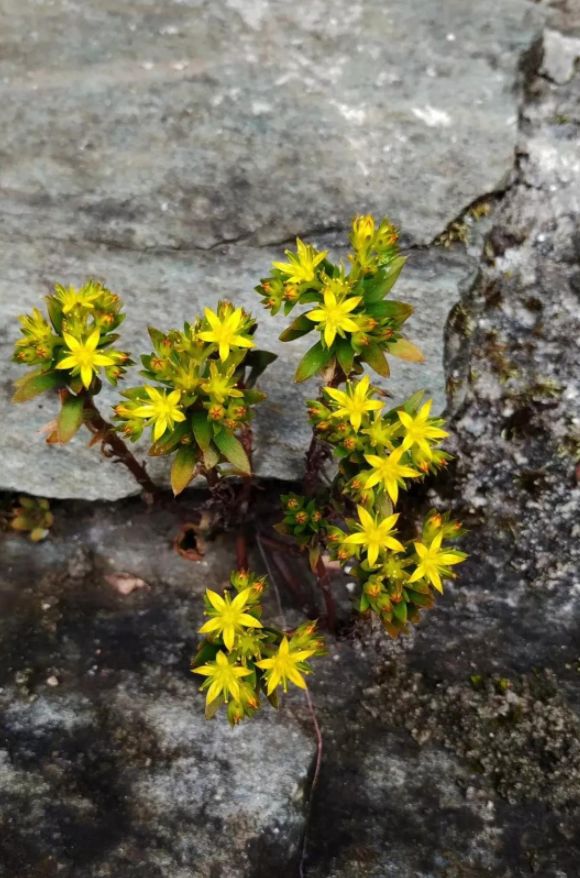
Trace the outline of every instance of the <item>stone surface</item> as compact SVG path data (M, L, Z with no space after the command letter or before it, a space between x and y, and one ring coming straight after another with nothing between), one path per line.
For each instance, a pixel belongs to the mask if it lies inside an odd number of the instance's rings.
M5 133L0 166L0 356L5 363L16 333L14 315L35 304L54 281L78 282L96 273L128 299L127 343L143 351L145 324L175 325L223 293L258 311L253 288L286 241L298 233L331 244L342 243L350 217L360 210L392 215L412 244L428 244L475 199L505 185L512 166L517 130L519 64L538 36L541 17L534 5L523 0L500 0L497 15L490 15L489 2L448 1L436 12L421 0L334 2L267 3L257 0L164 4L128 3L90 8L62 2L25 4L9 1L0 40L0 122ZM69 450L49 449L30 435L53 416L47 401L14 409L9 405L10 381L20 370L8 366L0 390L0 487L55 497L118 499L135 491L131 480L75 443ZM439 257L415 250L400 289L419 309L409 329L428 354L424 370L395 367L391 384L398 398L423 385L433 393L438 409L443 406L442 340L447 314L475 269L465 255ZM263 382L270 398L258 421L257 469L260 475L292 478L300 474L306 429L302 401L312 390L290 389L288 378L302 347L293 344ZM275 350L281 323L264 319L260 337Z
M203 699L188 668L198 638L204 586L223 584L231 564L232 546L214 541L204 561L193 564L178 557L169 544L180 522L176 516L162 511L151 516L139 502L127 507L57 511L56 531L33 555L27 543L9 537L3 542L0 587L2 621L0 688L0 876L49 876L115 878L119 875L162 878L239 878L243 875L294 876L300 856L305 810L304 799L314 751L313 735L301 724L293 709L265 712L257 724L232 730L223 722L207 723L203 717ZM128 570L147 579L149 586L124 597L106 582L107 574Z
M32 278L31 263L38 258L40 243L16 242L10 251L16 263L0 281L0 300L5 303L4 343L0 343L0 356L6 361L17 333L16 314L39 303L39 290L46 289L46 278L62 275L80 280L88 273L106 277L114 289L123 291L128 315L122 334L129 350L145 352L151 350L146 330L147 322L165 329L178 326L225 293L252 308L261 317L258 338L259 346L280 352L280 358L270 368L262 383L269 397L257 410L255 468L261 476L289 479L300 477L310 434L304 401L318 393L315 379L299 387L291 381L298 360L314 340L313 335L284 346L276 339L288 321L261 311L258 295L247 292L259 277L264 275L277 251L268 249L231 246L226 254L173 254L169 255L143 254L136 263L134 255L121 250L110 252L86 246L72 248L45 244L38 271ZM67 447L46 446L39 431L56 413L56 401L46 396L20 406L10 404L12 380L22 373L22 368L12 362L6 367L0 395L4 426L0 438L0 488L25 491L47 497L115 500L137 491L132 477L87 447L88 438L83 430ZM427 362L420 366L392 360L392 377L385 386L395 389L399 399L424 386L440 411L445 406L445 382L443 366L443 335L449 311L460 297L461 287L471 281L477 266L467 255L414 251L399 286L399 295L417 308L409 323L409 334L420 341ZM98 401L106 417L112 414L110 407L119 397L114 390L106 390ZM167 482L169 462L156 459L150 467L154 475ZM23 290L15 300L10 295L15 288ZM138 380L136 368L131 375Z
M572 78L576 62L580 57L580 39L566 36L554 30L546 29L544 36L544 56L542 70L550 79L559 84L563 84Z
M54 503L55 527L47 542L34 546L14 535L0 535L0 876L35 878L190 878L269 878L273 875L313 878L505 878L576 878L580 853L580 630L579 458L580 454L580 267L580 163L578 151L580 72L559 85L529 69L514 181L495 207L478 272L472 272L447 325L445 360L454 464L443 475L412 493L418 515L430 507L451 508L469 527L461 545L471 554L460 575L412 634L394 643L363 623L351 626L347 584L333 580L341 614L338 637L329 639L329 658L319 660L310 688L324 743L320 777L311 789L315 749L311 717L300 693L291 693L280 714L267 713L233 733L220 721L201 723L201 700L187 669L200 616L199 596L204 586L224 581L234 551L230 539L215 539L198 565L182 561L168 546L188 505L146 512L136 498L116 504ZM302 611L275 574L281 607L271 592L266 610L293 625ZM105 578L121 571L141 578L149 585L123 597ZM271 521L277 489L252 509L259 528ZM463 245L454 245L445 258L466 265ZM254 550L253 564L260 569L264 559Z

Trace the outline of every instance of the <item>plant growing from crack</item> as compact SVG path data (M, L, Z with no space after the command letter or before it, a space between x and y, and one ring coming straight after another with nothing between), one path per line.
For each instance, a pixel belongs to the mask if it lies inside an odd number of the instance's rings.
M264 396L255 381L276 356L255 348L256 320L244 310L224 300L179 330L148 329L154 350L141 358L145 382L122 391L122 399L114 408L114 424L104 419L94 403L105 379L115 386L133 361L115 346L123 316L119 297L94 280L77 289L58 286L46 299L47 317L37 309L20 318L22 337L16 343L15 360L34 369L17 382L15 401L26 401L45 391L58 391L61 408L46 440L51 444L69 442L84 423L105 455L126 466L150 498L159 491L126 443L150 434L149 456L172 456L171 485L176 496L198 475L205 477L222 526L238 526L237 565L223 594L206 589L204 640L192 664L192 672L205 677L206 715L212 717L223 704L231 724L256 713L264 696L274 707L289 684L305 689L310 660L325 652L314 620L288 632L263 623L262 597L268 582L249 570L246 531L241 525L252 505L252 413ZM272 272L257 288L268 311L289 313L297 306L307 307L279 336L289 342L315 331L319 337L297 366L296 381L322 375L321 395L307 404L314 435L307 451L303 492L284 495L278 540L262 536L275 550L305 553L325 601L327 628L335 628L335 610L330 572L343 566L357 582L356 607L363 615L375 614L390 634L396 637L432 605L434 595L466 555L443 542L461 534L460 525L439 512L431 512L419 529L396 511L400 490L444 466L450 457L440 446L446 435L442 419L431 417L431 402L420 391L399 405L387 407L385 392L371 385L365 364L384 378L389 376L388 354L419 363L423 358L418 348L403 335L402 327L413 311L409 304L387 298L405 263L393 224L363 215L352 222L350 266L330 262L327 253L297 239L297 251L286 251L287 262L274 262ZM324 467L334 457L335 471L330 478Z

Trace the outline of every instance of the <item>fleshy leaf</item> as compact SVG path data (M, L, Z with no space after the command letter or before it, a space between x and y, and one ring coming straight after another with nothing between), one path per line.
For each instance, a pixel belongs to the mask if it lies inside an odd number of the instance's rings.
M212 437L212 429L206 412L194 412L191 417L192 427L195 438L200 448L201 448L204 453L210 446Z
M15 381L15 392L12 398L13 403L26 402L43 393L64 386L67 380L66 376L54 371L38 372L30 373Z
M419 348L411 342L406 339L401 338L389 345L388 350L389 354L409 362L423 363L425 359L423 354Z
M71 440L80 427L83 422L84 399L81 397L69 396L63 402L57 419L56 426L57 441L64 444Z
M314 323L304 315L301 315L294 320L281 334L279 338L281 341L286 342L294 340L306 334L314 329Z
M240 441L231 433L226 430L223 430L214 436L214 443L226 459L242 472L248 474L251 472L251 466L247 455Z
M197 458L195 448L190 445L180 447L176 455L171 466L171 484L174 495L176 496L182 492L187 486L194 476L197 462Z
M383 377L387 377L390 375L390 371L388 363L383 352L379 346L375 344L371 344L366 347L361 355L361 359L369 364L373 370Z
M331 350L324 347L320 341L310 348L306 353L298 365L295 375L295 381L299 383L304 381L316 374L328 364L333 354Z

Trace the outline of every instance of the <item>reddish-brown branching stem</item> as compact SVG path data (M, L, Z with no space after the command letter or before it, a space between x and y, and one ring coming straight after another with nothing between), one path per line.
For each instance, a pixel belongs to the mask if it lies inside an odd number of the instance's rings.
M84 424L95 437L95 441L100 443L102 451L106 456L123 464L131 473L146 494L152 498L159 490L148 474L144 465L140 463L130 450L112 425L103 418L96 406L93 396L88 392L84 396Z

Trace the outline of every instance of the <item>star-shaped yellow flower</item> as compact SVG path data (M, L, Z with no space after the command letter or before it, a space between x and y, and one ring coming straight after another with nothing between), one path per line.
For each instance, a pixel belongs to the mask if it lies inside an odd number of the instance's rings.
M324 342L329 349L336 338L337 332L341 337L346 332L354 333L359 331L359 326L350 314L362 300L361 295L339 300L331 289L326 289L323 296L324 304L305 315L308 319L318 324L319 329L324 328Z
M96 328L83 343L68 333L64 332L63 337L68 349L67 356L58 363L56 368L71 370L73 375L80 374L82 383L86 389L90 387L93 377L101 366L110 366L115 364L115 360L110 356L97 350L100 339L100 332Z
M396 522L399 516L398 512L382 520L374 517L363 507L359 505L357 509L360 523L358 532L348 535L343 542L350 545L363 545L366 551L368 562L371 567L375 565L380 554L389 549L398 552L404 551L404 546L392 534Z
M443 590L441 575L449 577L453 575L448 567L461 563L468 556L463 552L456 550L441 550L443 532L441 531L435 535L429 547L420 542L413 543L420 562L408 581L413 582L426 577L441 594Z
M65 288L59 285L55 288L55 295L62 307L63 314L68 314L78 305L88 309L94 309L94 303L103 290L91 283L85 284L85 286L78 290L72 287Z
M237 702L240 698L240 685L238 680L253 673L249 668L234 663L223 651L219 651L216 656L216 661L209 663L197 668L193 668L192 672L208 677L201 688L207 688L206 702L208 705L223 694L224 700L228 702L228 696L232 696Z
M402 446L393 451L386 457L375 455L364 455L367 462L371 465L372 469L364 485L369 488L379 484L387 491L393 503L396 504L398 497L399 485L404 486L404 478L420 477L420 473L408 466L400 463L401 458L405 452Z
M301 239L297 238L296 242L297 246L297 253L288 250L284 251L289 260L289 263L278 262L274 262L273 266L286 275L288 275L288 282L297 284L304 283L310 283L316 279L316 268L322 262L326 256L328 251L318 252L310 245L304 243Z
M429 459L433 458L433 453L428 441L430 439L442 439L448 436L447 432L439 428L429 424L429 416L432 404L432 400L428 400L421 408L414 418L406 412L399 410L398 415L400 421L405 429L405 437L402 444L402 448L406 450L411 448L415 445L419 446L424 455Z
M263 628L262 624L258 619L246 612L248 600L252 594L252 588L247 588L242 591L231 601L228 594L222 597L211 589L206 589L206 595L213 609L209 611L212 617L199 628L199 633L219 633L222 637L226 647L230 652L234 645L236 634L246 628Z
M300 688L305 689L306 683L298 666L314 654L314 650L306 649L291 651L287 637L283 637L277 653L273 656L256 663L258 667L267 671L267 694L270 695L280 683L287 692L288 680Z
M221 372L216 362L211 362L209 367L210 371L210 376L201 386L205 393L212 398L215 402L222 403L229 397L243 397L243 392L236 387L236 382L234 378L234 366L225 372Z
M249 338L239 332L240 327L244 321L244 315L241 308L237 308L222 318L209 308L204 308L205 318L212 329L200 332L199 336L203 341L215 343L218 347L220 360L224 361L228 358L231 348L254 348L254 342Z
M183 422L186 418L179 406L181 395L180 390L174 390L168 393L151 386L145 386L144 390L151 401L131 410L131 416L139 418L148 419L153 426L153 440L157 441L163 436L167 429L173 429L175 422Z
M356 384L347 381L347 390L343 391L329 387L324 388L325 393L341 406L332 413L332 417L337 418L345 417L349 419L352 426L356 432L360 429L363 414L369 411L380 410L383 404L380 400L369 399L369 394L371 390L369 377L366 375Z

